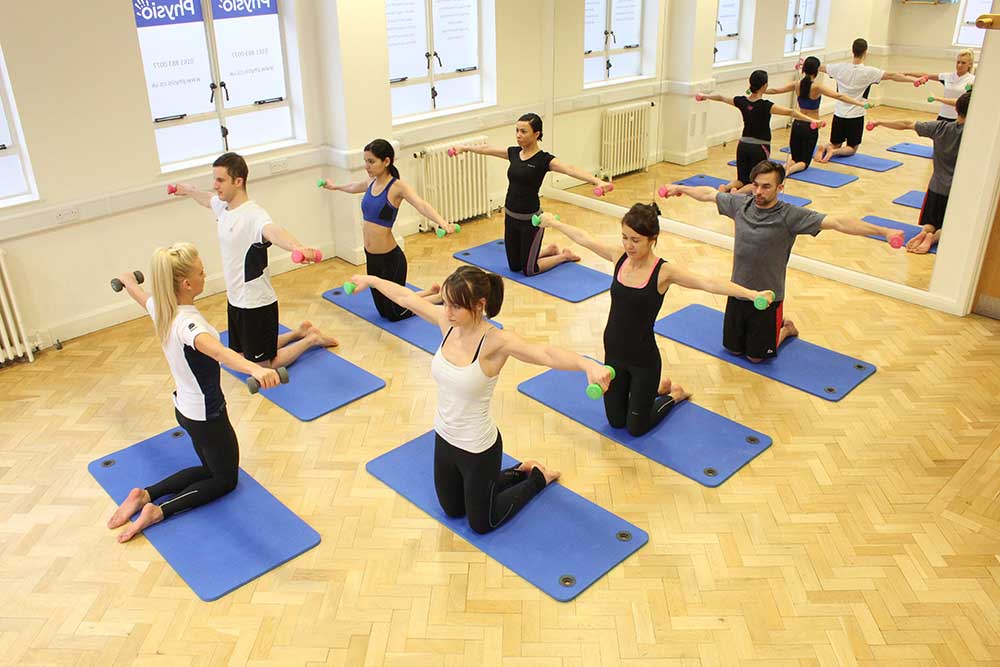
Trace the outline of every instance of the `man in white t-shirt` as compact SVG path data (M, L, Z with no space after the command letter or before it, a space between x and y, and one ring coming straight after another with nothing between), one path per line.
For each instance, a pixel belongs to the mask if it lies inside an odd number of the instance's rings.
M856 99L867 101L871 85L877 84L884 80L913 83L918 85L924 81L919 77L913 77L902 74L889 72L864 64L868 48L867 40L859 38L852 43L853 63L837 63L819 67L837 82L837 88L840 93ZM829 162L833 156L849 156L855 154L862 140L865 124L865 107L838 101L835 107L829 142L816 157L817 162Z
M289 232L273 222L264 208L248 198L246 187L248 168L243 156L230 152L222 155L213 163L214 193L203 192L188 184L177 184L175 195L189 197L206 208L211 208L216 217L228 300L228 327L230 348L243 354L247 359L263 366L277 368L290 365L303 353L314 346L332 347L338 345L337 340L324 334L309 321L302 322L298 329L278 335L278 299L270 283L267 249L272 244L288 251L300 251L306 261L315 261L318 251L304 246Z
M956 56L956 68L954 72L944 72L936 74L907 72L906 75L919 77L929 80L938 81L944 85L944 94L934 99L942 103L936 120L955 121L959 117L955 107L956 101L966 92L971 90L975 82L975 76L972 72L974 61L974 52L970 49L964 49Z

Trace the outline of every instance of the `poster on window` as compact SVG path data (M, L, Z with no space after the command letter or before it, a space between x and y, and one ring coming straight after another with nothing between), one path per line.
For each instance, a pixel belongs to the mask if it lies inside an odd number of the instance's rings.
M436 0L433 4L433 39L434 49L440 59L440 65L437 59L433 61L436 71L443 72L467 71L479 67L479 43L478 0Z
M138 38L148 90L152 119L163 118L184 114L189 115L215 111L210 100L212 79L200 0L133 0L133 6Z
M428 60L424 54L428 51L426 6L423 0L386 0L387 33L389 62L389 79L394 80L419 78L428 76Z
M211 0L213 23L221 80L227 84L223 99L225 109L286 98L283 54L278 11L278 0Z
M606 0L586 0L584 7L584 54L595 53L601 51L605 48L606 14Z

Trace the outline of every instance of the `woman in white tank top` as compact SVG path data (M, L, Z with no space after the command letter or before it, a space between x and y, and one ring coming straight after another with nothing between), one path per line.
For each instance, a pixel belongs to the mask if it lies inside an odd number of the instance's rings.
M359 290L370 287L441 329L444 340L432 359L431 370L438 387L438 405L434 420L435 432L434 479L439 502L446 513L453 517L467 516L471 528L481 535L494 530L512 517L533 497L560 474L529 460L512 469L501 470L502 439L490 411L490 402L501 370L510 356L528 363L559 369L585 371L590 383L597 383L606 391L611 380L609 371L597 362L555 346L530 343L509 330L498 330L486 320L499 312L503 299L504 285L500 277L473 266L462 266L446 279L441 290L444 305L434 305L407 288L370 275L356 275L351 278Z

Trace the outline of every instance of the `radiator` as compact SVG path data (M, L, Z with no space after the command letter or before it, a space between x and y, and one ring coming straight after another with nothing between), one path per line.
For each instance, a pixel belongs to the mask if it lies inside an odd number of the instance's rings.
M648 164L648 141L652 103L648 100L610 108L604 110L602 128L601 173L607 178L634 171L645 169Z
M456 145L486 145L486 136L459 139L451 143L432 145L414 155L422 160L424 197L450 224L490 213L487 187L487 172L485 156L469 152L453 157L448 157L447 150Z
M28 361L33 361L33 353L27 339L23 322L21 318L5 261L5 252L0 248L0 345L0 362L11 361L23 357L27 357Z

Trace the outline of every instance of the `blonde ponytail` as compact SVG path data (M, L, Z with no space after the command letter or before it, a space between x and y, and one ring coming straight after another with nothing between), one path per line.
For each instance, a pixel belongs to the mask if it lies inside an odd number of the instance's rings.
M178 307L177 293L183 280L190 277L196 269L196 264L199 256L194 244L180 242L167 247L158 248L154 253L151 260L151 281L155 312L154 325L162 346L166 343Z

